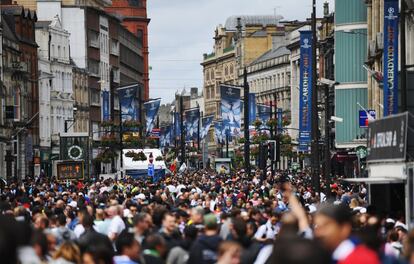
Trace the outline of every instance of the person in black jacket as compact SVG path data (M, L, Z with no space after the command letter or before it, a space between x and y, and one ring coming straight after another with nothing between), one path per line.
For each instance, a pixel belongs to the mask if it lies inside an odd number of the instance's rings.
M222 241L222 238L217 234L218 226L217 219L214 214L208 214L204 216L204 223L205 229L204 234L200 235L198 239L194 243L190 250L190 253L188 263L208 264L212 264L217 262L217 254L219 245Z

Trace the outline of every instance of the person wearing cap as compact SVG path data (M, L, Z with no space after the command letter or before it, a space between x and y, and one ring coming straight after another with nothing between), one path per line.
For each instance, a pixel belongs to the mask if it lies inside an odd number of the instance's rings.
M321 208L316 214L314 220L314 234L316 238L320 239L325 248L331 252L331 256L333 263L344 264L380 264L380 260L378 256L375 252L364 245L358 243L351 237L352 229L352 215L349 207L342 204L337 205L329 204Z
M205 228L204 230L204 234L200 235L197 239L193 244L190 250L190 254L189 256L188 263L207 264L212 264L217 262L217 257L218 247L221 241L222 241L221 237L217 235L218 225L216 216L213 214L208 214L204 216L204 224Z

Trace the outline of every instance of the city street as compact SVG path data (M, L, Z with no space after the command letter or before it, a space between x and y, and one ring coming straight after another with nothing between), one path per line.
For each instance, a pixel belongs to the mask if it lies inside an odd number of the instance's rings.
M414 264L414 90L411 86L414 80L414 0L169 0L0 0L0 237L0 262L10 264L258 264Z

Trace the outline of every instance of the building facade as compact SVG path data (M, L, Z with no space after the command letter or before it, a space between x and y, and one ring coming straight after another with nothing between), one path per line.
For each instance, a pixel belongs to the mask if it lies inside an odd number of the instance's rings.
M112 0L112 4L110 7L106 7L105 10L109 13L116 14L121 20L123 25L132 33L137 37L137 43L141 50L142 62L139 57L138 62L134 62L134 64L139 64L143 63L142 77L142 81L144 88L143 99L148 101L149 97L149 59L148 36L148 27L150 20L147 16L147 7L146 0Z
M40 78L39 83L42 87L41 94L41 101L40 105L42 109L40 116L41 125L40 130L42 146L51 148L51 154L58 155L60 152L60 134L73 131L73 124L74 116L73 112L74 106L72 72L72 65L70 59L70 54L69 32L63 29L60 19L56 14L51 21L39 21L36 26L36 40L39 46L39 66L42 66L41 72L44 76ZM49 102L45 97L49 96Z
M356 0L337 0L335 6L335 79L339 84L335 85L335 116L343 118L343 122L336 124L335 144L338 149L354 148L366 142L364 138L365 129L360 128L358 119L360 107L367 108L367 74L363 66L367 58L367 40L366 36L367 32L367 10L365 5L362 1Z
M17 171L14 175L21 178L34 175L35 161L37 162L40 157L39 122L39 103L38 78L37 51L37 45L35 41L35 24L37 20L36 12L33 12L19 5L11 4L10 1L2 1L1 10L4 15L3 19L18 40L20 55L20 59L11 63L15 70L22 73L19 79L25 79L23 85L14 83L15 87L13 90L15 100L13 104L17 110L23 110L15 112L13 127L17 129L13 148L17 159ZM41 167L37 167L37 174Z
M89 133L89 101L88 78L88 74L86 70L78 67L73 67L72 76L72 85L74 93L74 101L75 99L74 108L76 109L76 113L74 110L74 120L73 131L76 133Z

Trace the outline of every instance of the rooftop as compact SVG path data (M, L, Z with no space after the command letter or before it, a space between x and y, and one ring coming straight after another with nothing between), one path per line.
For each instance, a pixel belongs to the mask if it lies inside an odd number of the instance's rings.
M234 16L230 16L226 21L225 25L225 29L229 31L235 31L237 26L237 18L241 18L241 24L243 28L247 25L261 25L265 26L270 25L278 25L280 20L284 17L277 15L279 16L271 15L236 15Z
M275 58L286 55L289 55L290 53L289 49L286 48L286 46L282 46L275 49L273 51L273 49L266 52L254 61L251 64L251 65L269 60Z

